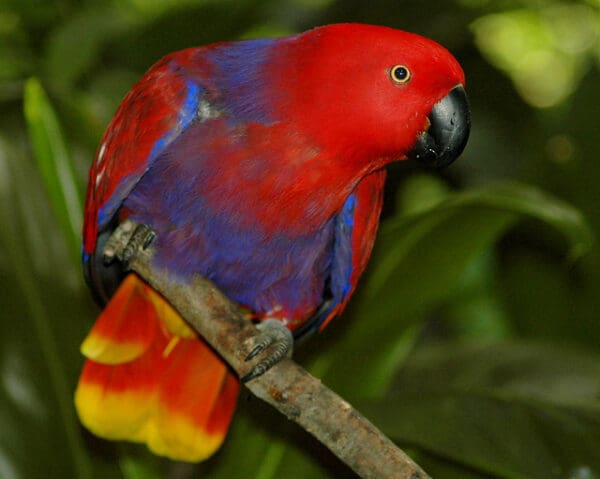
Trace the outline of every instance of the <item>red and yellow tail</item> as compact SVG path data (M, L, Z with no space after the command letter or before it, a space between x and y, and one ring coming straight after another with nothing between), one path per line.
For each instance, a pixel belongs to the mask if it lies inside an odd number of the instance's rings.
M81 351L87 358L75 395L75 404L82 423L92 432L107 439L145 442L153 452L173 459L194 462L204 460L216 451L224 439L234 410L239 388L238 380L203 340L198 337L162 297L135 275L129 274L101 314L90 333L81 346Z

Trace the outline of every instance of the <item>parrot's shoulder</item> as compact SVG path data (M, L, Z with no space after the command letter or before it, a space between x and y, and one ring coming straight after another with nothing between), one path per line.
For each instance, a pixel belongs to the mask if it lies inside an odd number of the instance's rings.
M204 94L204 89L199 82L191 78L180 64L181 59L185 57L185 51L166 56L158 62L140 79L123 99L102 138L89 173L89 187L86 205L84 232L84 253L91 253L94 249L97 235L110 221L124 199L153 162L196 118L199 113L206 116L214 114L206 103L200 104Z
M193 124L209 123L218 118L221 134L227 136L225 130L250 124L266 126L276 124L280 119L273 114L272 92L267 86L270 59L277 42L274 38L217 44L181 50L167 55L154 64L133 87L121 102L101 141L89 174L89 185L84 228L84 257L94 251L97 234L108 226L118 209L140 179L162 153ZM207 137L195 137L195 150L200 150Z

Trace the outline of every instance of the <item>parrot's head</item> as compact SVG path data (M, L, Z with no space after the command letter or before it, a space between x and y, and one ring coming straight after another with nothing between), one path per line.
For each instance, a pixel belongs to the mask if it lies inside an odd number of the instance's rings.
M376 168L390 161L412 157L437 166L447 165L459 156L466 145L470 128L470 113L464 88L465 76L458 62L444 47L424 37L390 28L358 24L338 24L317 28L292 38L280 77L285 90L289 91L288 114L303 124L303 128L325 149L338 149L349 162L362 169Z

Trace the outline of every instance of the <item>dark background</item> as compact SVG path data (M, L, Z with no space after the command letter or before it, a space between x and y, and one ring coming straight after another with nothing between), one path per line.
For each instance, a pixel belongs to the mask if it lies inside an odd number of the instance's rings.
M427 35L448 47L464 66L473 115L472 137L462 158L442 173L402 164L392 166L385 216L372 262L347 313L295 354L300 362L361 410L416 459L434 478L558 478L589 479L600 478L600 251L593 239L600 229L600 70L600 1L479 0L407 1L264 0L82 1L3 0L0 9L0 475L2 479L47 477L186 478L352 477L352 473L303 432L244 393L225 447L204 465L190 466L155 458L142 447L104 442L93 438L78 425L71 399L82 361L77 348L98 312L84 286L79 265L81 212L87 171L100 137L121 97L151 64L169 51L216 41L294 33L323 23L356 21L386 25Z

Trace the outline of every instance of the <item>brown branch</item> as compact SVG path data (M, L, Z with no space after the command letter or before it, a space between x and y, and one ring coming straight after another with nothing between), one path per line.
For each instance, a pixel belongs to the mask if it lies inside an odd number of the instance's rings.
M271 405L313 435L362 478L428 479L428 475L404 453L347 402L324 385L292 360L284 359L263 375L245 384L251 392ZM246 374L252 365L244 360L257 331L251 322L244 318L238 308L231 302L208 280L195 276L191 282L182 282L168 272L152 266L152 250L140 251L130 262L130 267L165 297L203 338L208 341L240 376Z

